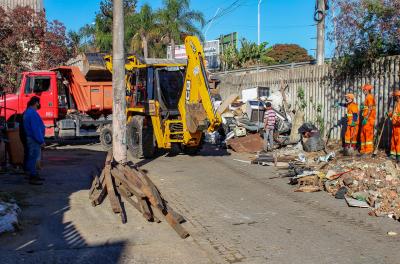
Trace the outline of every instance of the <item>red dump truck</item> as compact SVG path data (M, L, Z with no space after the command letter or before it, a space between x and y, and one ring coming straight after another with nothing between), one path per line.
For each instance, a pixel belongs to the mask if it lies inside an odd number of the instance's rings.
M26 72L22 73L19 87L11 94L7 94L4 100L0 100L0 114L9 124L21 122L23 114L31 97L36 96L41 97L41 109L38 111L43 120L46 127L46 138L56 140L75 139L85 137L91 137L100 136L100 140L108 148L112 141L111 131L112 97L112 87L111 76L102 64L103 61L100 55L92 54L85 54L84 67L72 66L65 66L56 68L49 71Z

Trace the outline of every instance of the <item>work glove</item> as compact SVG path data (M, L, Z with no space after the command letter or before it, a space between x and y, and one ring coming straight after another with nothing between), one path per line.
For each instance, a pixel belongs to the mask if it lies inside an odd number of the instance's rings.
M362 126L365 126L367 123L367 119L363 119L362 124Z
M356 125L357 124L353 121L350 125L351 127L355 127Z

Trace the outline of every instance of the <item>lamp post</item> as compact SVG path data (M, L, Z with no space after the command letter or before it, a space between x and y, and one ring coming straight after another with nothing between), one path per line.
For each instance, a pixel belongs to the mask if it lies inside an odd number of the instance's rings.
M260 32L261 16L261 6L262 0L259 0L258 3L258 45L260 45Z

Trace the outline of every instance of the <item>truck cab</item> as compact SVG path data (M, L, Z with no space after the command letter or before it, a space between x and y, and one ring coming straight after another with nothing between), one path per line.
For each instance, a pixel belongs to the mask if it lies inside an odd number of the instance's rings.
M15 93L8 94L5 96L5 100L0 100L1 115L6 117L7 122L11 123L22 120L22 116L27 107L28 101L34 96L41 98L41 109L38 110L39 115L41 116L46 127L46 137L50 137L54 136L54 131L55 119L57 119L59 114L58 92L57 81L57 73L50 71L38 71L36 72L26 72L22 73L19 87L15 91Z

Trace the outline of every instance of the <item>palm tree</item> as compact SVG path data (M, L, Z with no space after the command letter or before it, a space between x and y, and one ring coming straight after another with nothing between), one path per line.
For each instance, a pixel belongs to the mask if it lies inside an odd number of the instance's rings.
M149 53L149 41L150 41L160 35L160 28L157 23L156 18L156 14L153 12L151 7L147 3L141 7L140 12L136 14L134 21L133 20L134 25L129 25L136 28L136 34L133 36L131 46L133 50L137 50L137 47L140 45L143 50L143 56L148 59Z
M163 0L163 8L158 13L158 17L159 23L162 28L162 32L166 33L163 38L168 40L171 46L171 50L172 58L175 58L175 48L176 42L180 42L182 34L193 34L202 37L201 31L199 29L194 23L199 23L203 27L205 23L204 15L200 12L191 10L190 7L190 0Z

